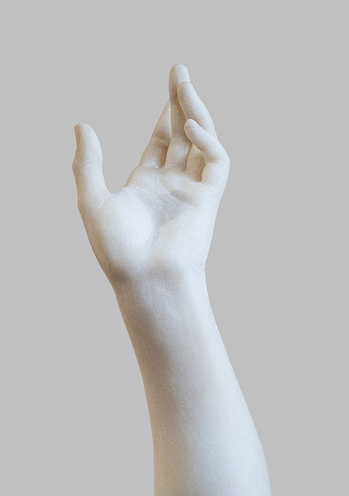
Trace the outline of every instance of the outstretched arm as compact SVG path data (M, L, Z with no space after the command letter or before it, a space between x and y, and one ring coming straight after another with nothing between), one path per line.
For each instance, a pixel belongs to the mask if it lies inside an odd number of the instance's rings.
M163 112L138 167L132 172L124 188L112 195L106 188L102 172L102 153L97 136L89 126L81 124L76 127L77 150L73 165L78 191L78 205L92 247L101 266L112 285L141 370L151 422L154 458L154 496L266 496L271 494L268 473L260 441L231 365L214 318L206 288L205 265L211 242L216 215L229 173L229 158L217 138L213 122L206 108L194 90L185 67L178 64L171 69L169 87L170 99Z

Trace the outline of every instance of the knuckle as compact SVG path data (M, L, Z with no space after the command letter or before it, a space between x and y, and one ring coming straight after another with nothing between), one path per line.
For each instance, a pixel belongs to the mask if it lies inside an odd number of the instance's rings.
M153 137L153 141L156 146L161 147L168 147L169 145L170 139L168 135L164 132L160 131L157 135Z
M221 153L221 159L222 163L228 167L230 166L230 158L225 149L222 146Z
M83 204L81 200L78 200L77 203L78 210L80 213L81 214L82 214L84 209Z
M75 158L72 164L72 170L75 176L76 174L77 176L78 163L76 162L78 162L76 158Z
M86 211L87 206L86 202L84 198L80 196L78 196L77 205L79 211L82 216Z

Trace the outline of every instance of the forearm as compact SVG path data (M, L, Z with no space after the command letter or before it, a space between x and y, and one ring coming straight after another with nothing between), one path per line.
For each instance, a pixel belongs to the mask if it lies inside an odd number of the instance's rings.
M176 274L176 277L156 277L126 278L114 288L125 324L134 348L144 382L153 436L154 460L154 483L156 496L211 496L270 495L268 476L263 453L257 433L229 360L211 309L204 275Z
M147 399L153 436L155 496L270 496L267 467L257 433L233 371L212 312L207 292L204 273L200 272L207 260L217 212L229 176L230 161L227 153L218 139L211 116L190 82L187 68L179 63L171 69L169 80L169 101L161 115L139 165L132 172L124 188L113 195L107 190L102 171L102 150L98 139L92 128L84 124L76 126L77 150L73 165L78 191L78 204L91 245L102 268L113 286L141 371Z

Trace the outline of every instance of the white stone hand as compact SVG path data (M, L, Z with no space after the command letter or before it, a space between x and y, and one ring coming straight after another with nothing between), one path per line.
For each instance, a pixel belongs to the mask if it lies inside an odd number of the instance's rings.
M203 272L211 242L216 215L229 173L229 157L217 138L213 122L205 106L198 96L190 82L186 66L176 65L171 70L169 80L169 100L158 122L148 145L141 158L140 165L133 170L125 186L116 193L110 193L106 187L102 171L102 153L100 143L93 129L86 124L80 124L75 127L77 146L73 167L78 193L78 206L94 253L113 286L120 277L147 273L159 276L180 271Z

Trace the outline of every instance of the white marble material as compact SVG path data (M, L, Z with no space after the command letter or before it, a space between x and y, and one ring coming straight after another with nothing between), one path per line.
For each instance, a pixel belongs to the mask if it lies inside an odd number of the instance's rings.
M194 89L185 66L176 64L171 70L169 81L169 99L139 164L132 172L124 188L116 193L109 193L103 178L101 145L93 129L85 123L75 126L77 149L73 165L78 194L78 206L93 250L113 288L140 367L146 394L152 430L154 458L154 496L266 496L271 494L268 472L261 443L233 370L214 318L206 287L205 268L218 208L229 174L229 157L217 137L210 114Z

